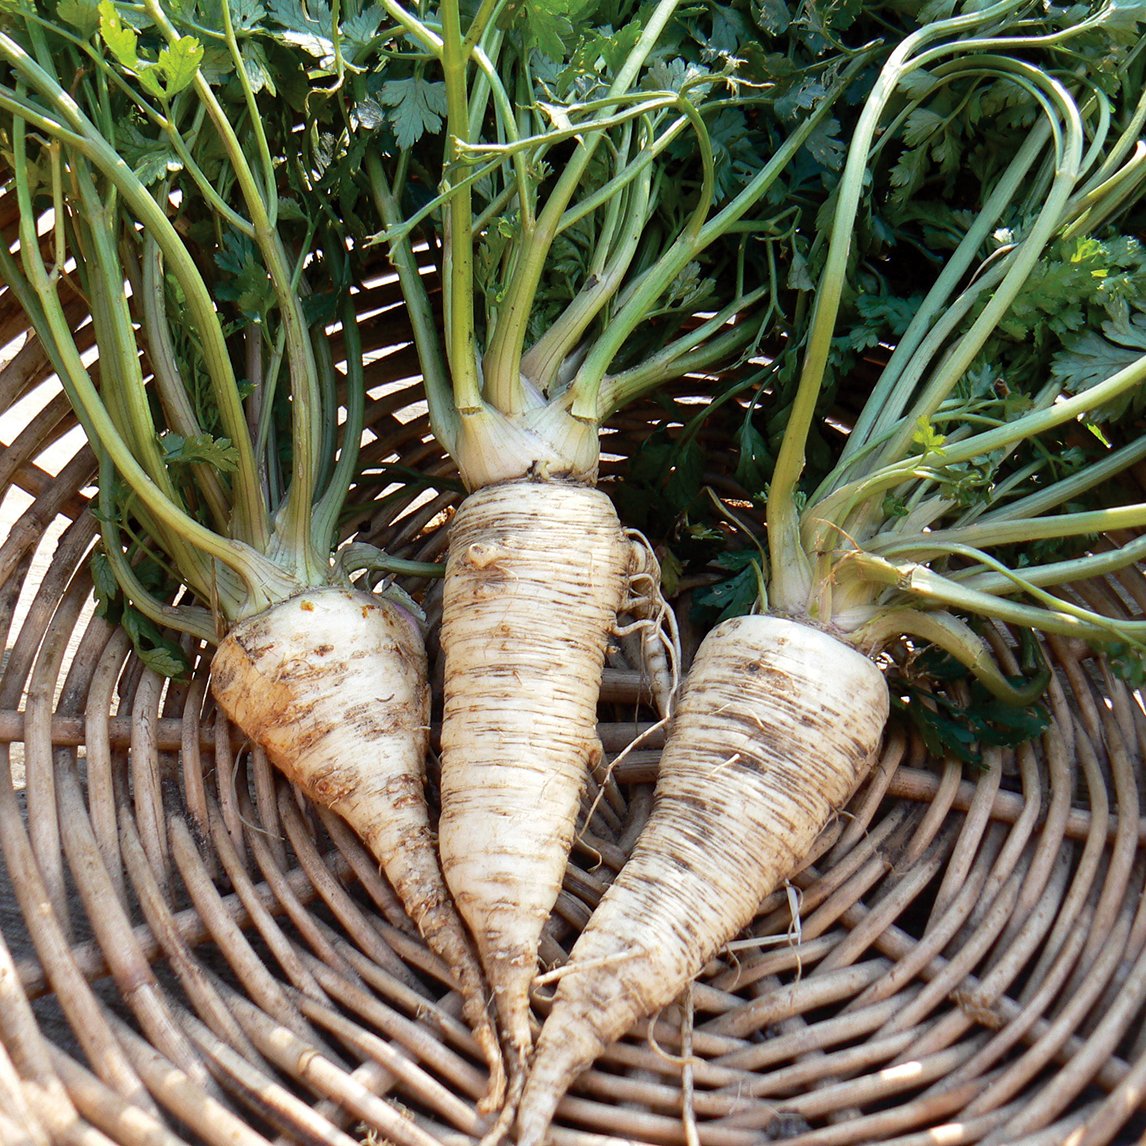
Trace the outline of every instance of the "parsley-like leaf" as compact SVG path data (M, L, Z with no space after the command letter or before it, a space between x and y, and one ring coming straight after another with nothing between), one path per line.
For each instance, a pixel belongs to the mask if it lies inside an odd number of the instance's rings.
M162 49L158 57L158 66L162 73L166 96L169 98L184 90L193 83L203 59L204 51L202 44L193 36L184 36Z
M267 14L264 4L259 0L230 0L229 9L232 27L237 34L252 31L260 27Z
M1137 361L1146 353L1146 309L1136 309L1104 323L1099 332L1087 329L1064 339L1064 347L1052 357L1050 369L1053 377L1061 380L1068 392L1079 393L1101 383ZM1120 417L1131 406L1141 408L1145 401L1140 388L1137 392L1127 394L1116 403L1109 403L1093 415L1100 421Z
M137 51L138 35L134 28L124 22L111 0L101 0L98 8L100 34L107 48L121 65L133 70L139 63Z
M722 569L732 571L733 575L712 585L697 590L693 596L694 605L701 615L717 613L713 623L750 613L758 601L761 573L758 555L753 551L743 550L722 553L715 563Z
M57 8L58 17L72 26L83 39L90 39L100 27L100 4L95 0L61 0Z
M238 450L227 437L214 438L207 432L186 437L169 431L160 438L167 463L207 464L223 472L232 472L237 468Z
M137 655L146 666L162 676L177 678L186 676L189 670L188 662L179 645L169 638L149 619L132 607L126 606L120 622L131 639Z
M344 23L340 29L343 57L348 64L361 67L368 59L373 44L378 35L384 14L382 7L378 5L366 9L353 16Z
M766 487L771 477L774 461L765 438L753 425L750 417L745 417L737 433L738 453L735 477L745 491L753 495L761 494Z
M333 58L334 49L331 37L332 17L330 9L323 0L309 0L309 14L298 0L272 0L267 10L267 16L285 30L278 35L284 42L298 47L309 55L321 61Z
M222 249L216 254L216 262L220 269L232 275L232 281L220 282L215 288L218 298L234 301L242 313L252 320L259 320L274 304L274 294L272 284L265 268L257 258L253 243L243 235L228 234L224 238Z
M377 98L379 103L389 109L388 115L400 148L409 149L427 132L434 133L440 130L447 111L446 88L444 82L426 80L420 76L405 79L389 80L381 86Z
M923 457L933 454L942 454L942 447L945 441L945 436L937 431L930 420L926 415L921 415L916 421L916 428L911 439L920 449Z
M148 185L156 183L168 175L183 169L182 161L172 147L163 139L153 139L144 135L129 119L118 127L117 146L120 153L143 184Z
M97 616L114 622L118 620L121 597L119 584L114 575L111 564L102 548L98 548L92 555L89 565L89 571L92 578Z

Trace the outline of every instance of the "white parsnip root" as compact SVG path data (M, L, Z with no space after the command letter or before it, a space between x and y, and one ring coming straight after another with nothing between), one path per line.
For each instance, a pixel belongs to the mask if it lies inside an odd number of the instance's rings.
M606 494L570 481L522 479L482 488L465 499L452 524L443 603L442 646L445 657L440 848L446 880L475 939L508 1046L510 1073L517 1079L532 1046L528 992L536 972L540 934L560 890L585 779L601 751L596 731L596 708L607 644L625 597L632 550Z
M847 802L879 746L889 707L886 683L875 663L829 634L797 621L756 615L723 622L702 643L681 696L662 758L653 810L629 860L601 902L573 950L539 1040L518 1114L518 1146L539 1146L559 1102L572 1081L610 1043L672 1001L719 949L751 921L762 899L794 873L835 811Z
M305 591L234 627L220 644L212 664L212 690L223 711L250 738L264 747L270 760L311 799L343 816L368 847L431 949L443 959L457 978L466 1016L491 1072L483 1110L501 1105L505 1088L503 1060L486 1004L486 989L475 953L448 894L437 859L424 789L429 730L430 693L424 644L416 619L394 603L362 592L326 587Z

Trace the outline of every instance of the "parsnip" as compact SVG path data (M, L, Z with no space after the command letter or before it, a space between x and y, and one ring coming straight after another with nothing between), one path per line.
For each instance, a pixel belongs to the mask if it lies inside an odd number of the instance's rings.
M890 705L882 671L864 655L808 624L770 616L749 616L724 622L708 635L698 651L673 719L662 759L652 813L628 861L576 943L540 1037L518 1114L518 1146L538 1146L569 1083L611 1042L673 1000L723 944L749 923L762 899L795 872L820 831L857 786L880 741Z
M504 1098L502 1056L486 1006L484 981L468 937L449 897L438 864L424 791L430 698L425 650L416 619L397 605L362 592L326 587L305 591L231 628L212 661L212 692L225 713L250 738L263 746L272 762L311 799L341 815L366 843L431 949L443 959L457 977L466 1015L491 1072L490 1086L481 1106L494 1109Z
M596 733L596 707L607 642L625 597L633 550L605 493L573 482L520 480L482 488L468 496L452 523L443 602L442 645L445 657L440 848L446 880L475 939L509 1046L511 1072L524 1061L533 1043L529 1023L529 986L535 974L540 933L560 890L583 784L600 748Z

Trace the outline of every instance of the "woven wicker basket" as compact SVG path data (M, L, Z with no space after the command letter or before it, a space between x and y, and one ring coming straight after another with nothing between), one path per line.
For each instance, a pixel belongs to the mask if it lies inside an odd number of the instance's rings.
M139 665L122 634L92 615L86 557L97 531L85 507L94 467L38 348L1 297L0 488L11 527L0 551L0 610L9 649L0 683L0 841L7 870L0 887L0 1142L168 1143L463 1142L481 1135L475 1104L484 1082L447 973L414 934L372 861L341 824L309 808L215 716L201 663L190 683L170 684ZM687 999L610 1050L564 1101L553 1137L563 1146L625 1140L732 1146L782 1139L801 1144L1097 1144L1135 1141L1146 1123L1146 826L1141 799L1146 723L1141 701L1081 650L1052 641L1051 725L1037 744L986 753L983 770L967 775L956 762L929 759L917 739L893 725L873 775L797 878L799 933L785 892L763 904L752 936L710 966ZM440 554L453 493L379 500L393 463L448 475L422 413L393 283L379 283L366 325L374 429L357 530L409 557ZM624 858L649 805L658 746L652 739L620 763L579 843L542 952L556 964ZM637 673L616 659L605 677L600 734L610 756L623 750L648 721ZM1138 571L1087 590L1134 614L1146 610L1146 583ZM622 458L656 415L651 407L620 422L609 446Z

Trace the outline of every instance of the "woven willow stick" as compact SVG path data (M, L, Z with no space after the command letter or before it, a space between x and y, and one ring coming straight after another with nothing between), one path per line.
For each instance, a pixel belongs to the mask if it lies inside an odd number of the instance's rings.
M181 1140L153 1115L114 1092L92 1073L61 1050L53 1047L51 1053L52 1063L65 1085L77 1111L96 1128L101 1142L125 1146L181 1146ZM59 1136L57 1140L74 1140L73 1133L55 1125L52 1130Z
M340 1130L308 1101L301 1099L261 1065L265 1060L255 1051L253 1058L236 1051L233 1046L219 1038L206 1026L190 1016L185 1016L183 1021L188 1033L204 1057L242 1093L257 1096L258 1113L269 1117L286 1133L296 1138L332 1146L357 1146L356 1141Z
M175 972L184 991L201 1018L215 1034L236 1048L252 1064L259 1062L260 1056L231 1013L205 970L196 959L180 928L153 870L148 863L133 822L126 818L122 838L123 855L128 874L153 935L157 938L161 953Z

